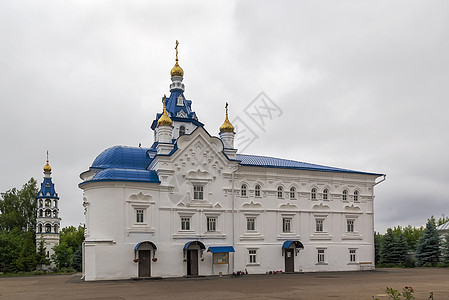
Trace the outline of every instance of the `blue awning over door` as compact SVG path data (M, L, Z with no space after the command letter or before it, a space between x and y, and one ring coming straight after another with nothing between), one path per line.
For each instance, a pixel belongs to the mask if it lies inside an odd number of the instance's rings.
M290 241L285 241L283 244L282 249L286 249L289 248L292 243L293 243L295 247L300 249L304 249L304 248L303 244L299 241L295 241L289 240Z
M205 248L204 244L200 241L190 241L185 244L183 249L186 250L188 249L190 245L197 245L199 246L201 250L205 250Z
M215 253L222 253L231 252L235 252L233 246L212 246L208 248L208 252Z

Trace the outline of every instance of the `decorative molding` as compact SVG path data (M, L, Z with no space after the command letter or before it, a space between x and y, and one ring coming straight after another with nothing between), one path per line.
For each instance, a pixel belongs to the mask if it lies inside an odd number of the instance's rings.
M325 204L321 203L318 205L314 205L313 208L315 210L330 210L330 207L327 205L323 205Z
M278 207L281 209L296 209L297 207L298 206L288 203L284 203L286 204L282 204Z
M345 210L348 211L361 211L360 207L356 206L355 207L353 203L351 206L345 206Z
M247 202L242 205L242 208L262 208L262 205L261 204L257 202L255 203L252 201L248 203L249 202Z

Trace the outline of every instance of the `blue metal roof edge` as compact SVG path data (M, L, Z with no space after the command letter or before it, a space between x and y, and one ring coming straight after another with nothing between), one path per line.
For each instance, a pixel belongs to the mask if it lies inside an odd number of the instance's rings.
M152 181L134 180L116 179L100 179L96 180L91 180L84 182L79 183L78 186L79 187L88 183L99 182L130 182L147 183L152 183L159 184L161 183L159 179L156 183L156 181Z

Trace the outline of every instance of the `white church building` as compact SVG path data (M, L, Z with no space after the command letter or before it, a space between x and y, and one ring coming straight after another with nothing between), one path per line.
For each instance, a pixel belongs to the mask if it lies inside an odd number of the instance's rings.
M176 49L176 62L171 72L170 96L163 99L163 112L156 115L151 127L154 132L154 143L150 148L121 146L108 148L98 155L88 170L81 174L86 226L83 261L83 273L85 281L150 277L166 277L214 275L245 271L251 274L264 274L271 271L300 272L360 270L361 263L374 264L374 216L373 205L375 180L384 174L349 170L265 156L258 156L239 153L234 146L235 130L228 118L227 105L224 124L220 128L219 137L211 135L204 127L192 109L192 102L184 97L183 71L178 62L178 54Z

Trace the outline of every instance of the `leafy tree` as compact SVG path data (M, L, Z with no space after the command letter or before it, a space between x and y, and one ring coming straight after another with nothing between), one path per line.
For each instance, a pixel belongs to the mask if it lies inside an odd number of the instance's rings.
M44 245L44 240L41 240L38 246L36 258L37 264L39 266L40 270L42 270L44 265L50 265L50 259L47 258L46 253L46 249Z
M406 228L405 226L402 231L406 242L407 242L408 248L411 252L416 250L417 243L420 237L421 237L424 230L424 227L422 226L418 228L410 226L409 224Z
M34 233L30 232L26 232L24 242L19 255L15 262L15 266L17 271L29 272L35 270L37 263L37 255L35 247L35 238Z
M15 228L34 232L36 219L36 210L37 206L36 201L36 197L38 192L36 180L32 177L26 184L25 183L20 191L14 188L4 193L1 193L0 202L0 230L4 230L9 231Z
M449 231L445 234L444 239L442 245L442 253L441 261L446 264L449 264Z
M440 238L435 225L435 220L432 216L428 221L425 229L421 238L419 239L415 255L416 256L418 265L430 264L430 265L434 266L438 263L440 254Z
M71 247L69 247L67 243L63 241L63 242L58 243L60 244L53 247L54 253L51 257L52 261L54 262L58 269L66 268L70 268L72 263L73 253L73 251Z
M16 267L15 263L17 259L20 255L26 238L25 232L18 228L14 228L10 231L4 230L0 231L0 272L12 272L16 271Z
M78 228L77 228L73 226L66 227L61 230L60 233L60 243L65 242L71 248L73 253L74 252L78 250L78 249L82 244L84 240L84 225L79 224Z

